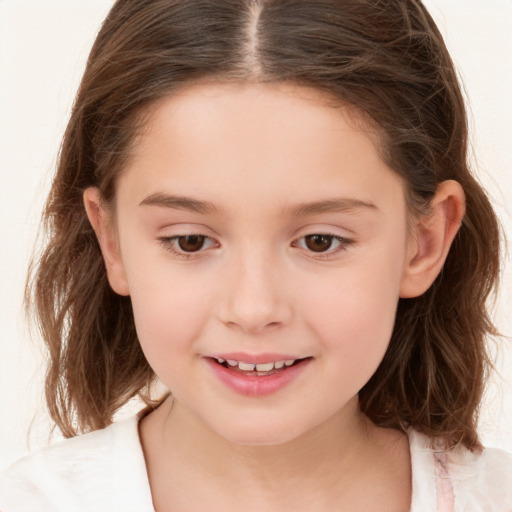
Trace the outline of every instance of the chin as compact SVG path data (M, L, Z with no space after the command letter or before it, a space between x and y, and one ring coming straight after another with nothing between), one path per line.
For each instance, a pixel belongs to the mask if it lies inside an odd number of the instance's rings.
M241 446L273 446L282 445L292 441L305 433L303 429L298 428L297 423L293 424L289 422L266 422L262 424L261 422L243 422L229 427L225 424L215 429L218 435L219 435L229 442Z

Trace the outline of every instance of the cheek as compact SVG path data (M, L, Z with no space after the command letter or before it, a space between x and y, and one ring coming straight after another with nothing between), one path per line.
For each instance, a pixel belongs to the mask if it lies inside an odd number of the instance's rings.
M173 357L190 349L191 340L197 339L207 320L205 314L207 307L208 296L198 284L184 279L180 272L166 272L159 271L146 264L146 271L133 273L128 272L131 298L137 332L143 350L150 364L157 373L160 365L172 363Z
M364 349L373 344L377 345L388 342L393 328L398 300L398 293L389 293L389 289L377 289L374 282L370 287L360 281L353 283L347 281L340 288L313 301L308 316L313 324L323 333L322 338L342 350L346 349L351 350ZM345 343L337 343L341 339Z
M366 374L366 378L370 377L382 359L389 343L395 321L396 311L399 298L399 289L402 272L401 255L397 251L368 258L360 258L352 265L348 266L325 282L323 286L312 286L308 302L304 304L305 316L309 325L331 354L335 354L336 365L343 364L347 373Z

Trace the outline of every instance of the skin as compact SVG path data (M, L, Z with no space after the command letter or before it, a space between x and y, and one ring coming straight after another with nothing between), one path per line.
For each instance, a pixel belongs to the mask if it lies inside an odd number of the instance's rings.
M358 409L358 393L377 368L388 346L399 298L422 294L439 274L464 212L464 193L453 180L440 185L428 217L409 220L401 178L382 161L374 143L377 137L348 106L331 107L319 91L291 85L231 85L210 83L192 86L154 106L127 168L119 178L115 206L105 209L98 189L85 190L85 206L102 248L111 287L119 294L131 296L140 343L152 368L174 396L142 420L140 430L155 507L158 511L237 510L284 510L409 510L411 490L410 461L406 435L374 426ZM265 396L243 396L222 383L211 370L207 357L237 351L249 354L276 353L309 359L302 371L282 389ZM207 238L199 250L184 255L176 237L198 234ZM327 234L327 249L317 252L306 244L306 235Z

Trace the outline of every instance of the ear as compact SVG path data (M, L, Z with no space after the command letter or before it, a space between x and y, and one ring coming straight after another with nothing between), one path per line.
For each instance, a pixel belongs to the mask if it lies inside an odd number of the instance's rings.
M96 234L101 249L107 272L108 281L112 289L120 295L126 296L129 295L129 288L120 252L118 239L113 219L111 213L107 209L98 188L92 187L85 189L83 196L84 204L88 218Z
M405 298L417 297L427 291L441 271L453 241L461 225L462 219L465 213L465 194L460 184L452 179L441 183L438 187L435 195L430 203L431 213L427 215L421 215L416 221L409 243L406 265L400 288L400 297Z

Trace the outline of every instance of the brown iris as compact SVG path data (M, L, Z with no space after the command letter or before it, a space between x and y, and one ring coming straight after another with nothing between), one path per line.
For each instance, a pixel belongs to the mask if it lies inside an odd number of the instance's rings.
M178 237L178 244L180 249L185 252L196 252L200 250L203 246L205 242L206 237L201 235L189 235L183 236Z
M315 234L311 235L305 236L305 243L308 249L315 252L323 252L331 248L332 242L332 236L330 235Z

